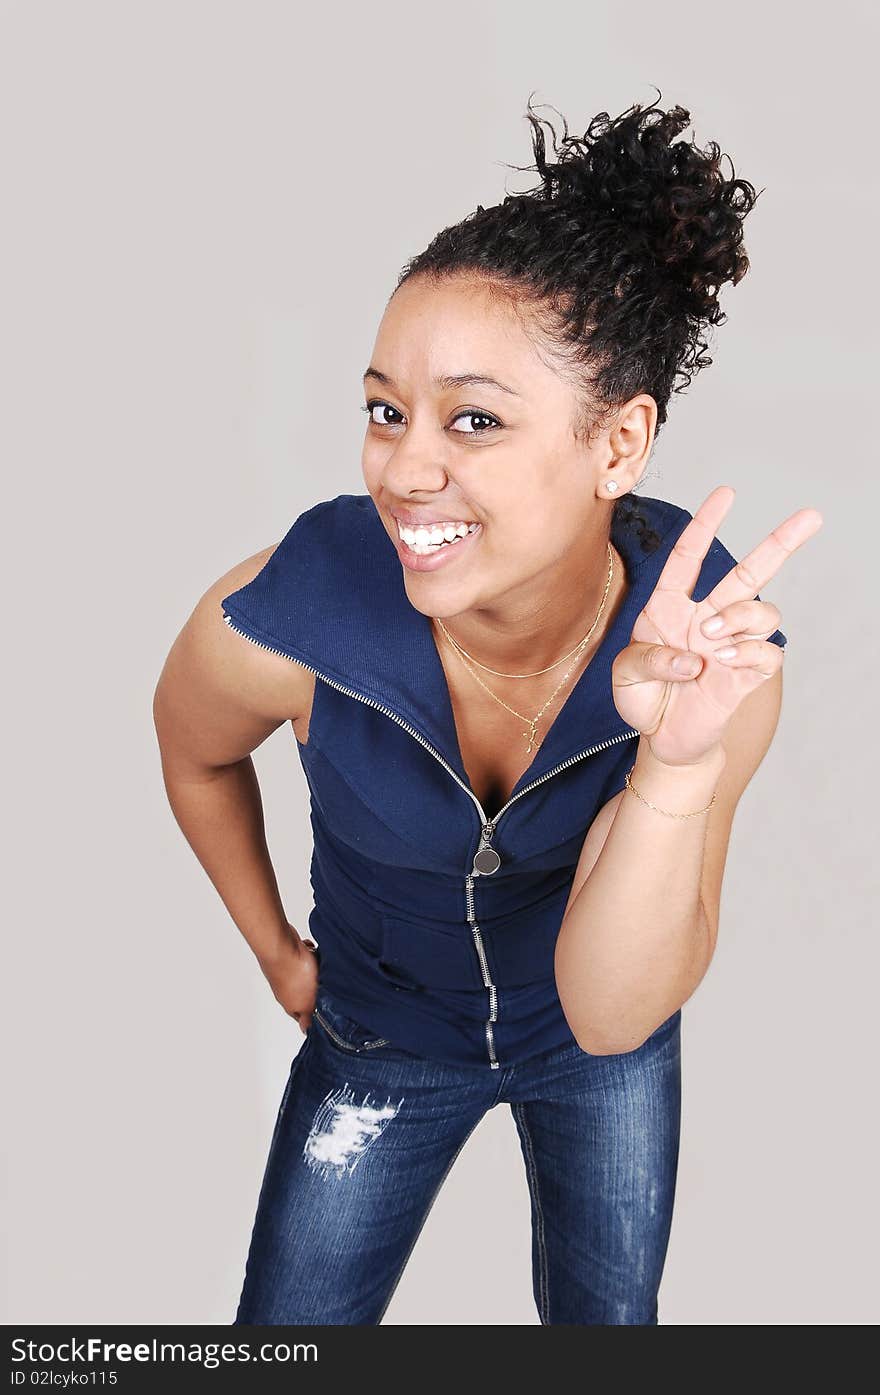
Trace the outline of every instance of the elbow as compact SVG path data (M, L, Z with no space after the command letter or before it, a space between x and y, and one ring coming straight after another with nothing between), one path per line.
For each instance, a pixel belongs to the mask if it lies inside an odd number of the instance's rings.
M584 1021L583 1002L579 1006L580 1010L571 1012L566 1009L564 995L560 993L560 1002L568 1025L574 1039L581 1050L586 1054L593 1056L603 1056L618 1055L637 1050L650 1035L650 1030L646 1032L641 1030L625 1033L619 1021L613 1028L604 1031L594 1018L588 1022Z
M642 1026L632 1030L628 1036L620 1032L603 1035L595 1030L574 1033L575 1038L582 1051L590 1055L600 1056L621 1055L638 1051L653 1038L659 1036L672 1028L679 1019L680 1006L664 1017L658 1024L655 1019L648 1027Z
M659 1029L656 1021L646 1027L644 1023L637 1026L633 1024L628 1032L623 1029L623 1024L618 1024L616 1030L610 1030L604 1033L594 1025L576 1031L572 1030L578 1045L584 1053L594 1056L607 1056L628 1054L639 1050Z
M576 1042L585 1054L596 1056L618 1055L637 1050L644 1042L649 1034L638 1033L632 1034L627 1038L620 1032L610 1033L603 1033L595 1025L574 1027L569 1020L569 1025Z
M587 1005L583 994L566 991L564 979L557 966L556 987L562 1011L575 1042L584 1053L593 1056L609 1056L625 1054L639 1050L658 1028L656 1017L646 1024L643 1014L638 1021L625 1012L622 1004L606 1004L600 1015L596 1005Z

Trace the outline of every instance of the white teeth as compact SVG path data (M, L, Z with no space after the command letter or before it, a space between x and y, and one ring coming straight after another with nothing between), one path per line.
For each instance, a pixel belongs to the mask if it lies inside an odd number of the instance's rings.
M480 526L475 522L459 521L440 522L414 528L404 525L398 521L399 536L406 544L415 550L427 552L435 550L438 546L453 544Z

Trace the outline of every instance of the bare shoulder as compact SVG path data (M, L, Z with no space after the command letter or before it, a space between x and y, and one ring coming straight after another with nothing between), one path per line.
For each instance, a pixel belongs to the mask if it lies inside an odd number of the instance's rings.
M230 628L223 620L221 599L245 585L261 571L277 547L277 542L234 565L203 592L170 649L158 681L154 698L154 718L163 747L176 747L196 764L219 765L239 760L255 749L284 721L298 722L309 709L314 676L302 666L249 641Z

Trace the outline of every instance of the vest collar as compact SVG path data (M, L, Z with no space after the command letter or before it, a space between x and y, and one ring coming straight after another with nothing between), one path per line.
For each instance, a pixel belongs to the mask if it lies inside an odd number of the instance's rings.
M430 619L414 608L406 595L402 565L369 495L338 495L299 516L256 578L220 602L234 624L262 644L295 658L322 676L411 726L469 786L457 738L448 684L433 637ZM643 553L635 530L615 525L611 539L624 561L628 585L619 609L596 651L544 732L542 742L512 793L590 747L632 730L621 718L612 700L611 667L615 656L628 644L635 621L652 593L674 541L690 517L686 511L666 501L638 495L640 508L664 541L652 554ZM518 730L511 716L512 737Z

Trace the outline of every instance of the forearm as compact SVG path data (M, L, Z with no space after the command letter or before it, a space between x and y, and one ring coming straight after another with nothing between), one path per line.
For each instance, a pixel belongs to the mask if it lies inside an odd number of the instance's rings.
M635 1048L690 996L705 971L710 956L709 933L701 898L704 846L711 810L691 818L672 818L649 807L625 789L598 858L566 910L556 945L555 966L557 988L569 1025L585 1050L624 1051ZM656 759L642 738L630 780L646 800L664 810L687 814L709 804L727 759L720 744L699 766L668 767Z
M254 765L250 756L234 764L211 768L197 768L163 755L163 776L170 805L181 830L219 894L231 916L263 968L268 968L289 949L293 938L284 910L266 841L261 795Z

